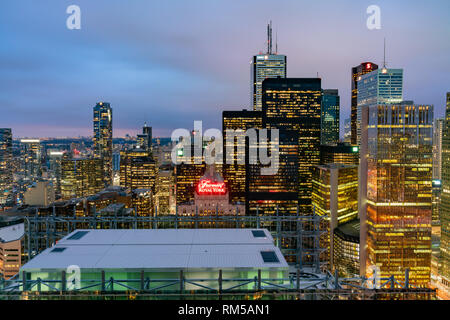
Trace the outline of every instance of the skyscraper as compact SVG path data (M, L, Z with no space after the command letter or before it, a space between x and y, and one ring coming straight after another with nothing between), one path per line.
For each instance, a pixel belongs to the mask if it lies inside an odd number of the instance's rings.
M331 144L335 144L339 142L339 132L340 110L340 98L337 89L325 89L323 91L321 109L321 145Z
M92 195L100 191L103 187L102 162L100 158L74 158L70 159L61 159L61 192L63 199L68 199Z
M272 78L279 78L277 77L285 78L287 75L287 59L285 55L278 55L277 45L274 53L272 50L272 28L271 23L267 26L267 34L268 38L267 45L268 45L266 54L261 53L257 55L253 56L251 63L251 103L253 106L253 110L258 111L262 111L262 83L265 79Z
M94 153L95 157L101 159L103 163L103 177L104 185L108 186L112 184L112 152L113 147L112 138L113 134L112 123L112 109L109 103L101 102L96 104L93 110L93 124L94 130L93 143Z
M41 158L42 154L41 145L39 139L21 139L21 160L22 172L26 178L35 179L41 176Z
M120 158L120 186L132 189L150 189L154 195L155 191L155 185L157 174L156 162L152 158L147 151L140 149L134 149L126 152L122 152Z
M357 105L357 139L356 144L360 144L361 126L361 108L365 106L381 104L393 104L403 102L403 69L388 69L384 67L376 70L358 77L357 88L358 86Z
M447 296L450 296L450 92L448 92L446 96L446 107L445 120L443 128L442 155L442 182L441 205L441 268L440 272L442 285L444 286Z
M442 142L444 122L444 118L434 119L433 136L433 180L441 180L442 162Z
M320 78L279 78L277 79L266 79L263 83L263 127L269 129L281 129L295 132L298 137L298 201L300 214L304 215L308 215L312 214L311 198L312 180L312 170L313 166L318 165L320 160L320 129L321 109L322 91Z
M245 203L246 199L246 191L248 186L246 176L246 164L241 164L237 161L239 157L245 157L245 149L246 145L245 134L248 129L262 129L262 111L251 111L243 110L241 111L223 111L223 121L224 149L233 147L233 163L229 163L226 158L223 165L224 171L224 178L228 185L229 195L231 202L240 202ZM227 141L227 130L234 130L236 138L231 141L231 137Z
M137 141L139 146L146 151L151 155L152 153L152 127L147 126L146 122L144 126L142 129L142 134L138 134L137 137Z
M13 176L12 169L12 133L10 128L0 128L0 206L6 203L11 195L12 191Z
M365 274L370 266L378 266L382 277L394 276L403 279L405 271L409 268L409 280L411 284L422 287L428 286L430 281L431 257L432 179L432 135L433 105L416 105L406 102L398 104L380 104L376 103L362 108L360 174L360 202L359 213L361 221L361 242L367 245L361 248L361 273Z
M365 74L373 71L378 69L378 65L371 62L364 62L359 65L352 68L351 101L351 139L350 143L354 145L357 143L357 133L359 124L357 121L357 108L358 86L358 82L361 76Z
M334 163L353 165L359 165L359 146L353 146L349 144L345 143L338 143L331 145L320 145L320 164L323 165Z

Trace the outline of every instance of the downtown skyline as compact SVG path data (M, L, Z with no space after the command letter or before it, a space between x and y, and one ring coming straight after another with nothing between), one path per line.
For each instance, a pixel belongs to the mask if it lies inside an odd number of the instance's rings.
M210 3L203 1L165 3L158 1L151 4L140 1L131 2L125 14L118 2L65 1L38 5L28 1L21 1L22 5L8 4L0 16L5 27L0 30L4 44L0 50L2 62L0 108L4 115L0 120L0 127L11 127L14 137L92 136L91 109L99 101L109 102L114 111L114 136L135 135L145 121L153 126L154 136L168 136L176 128L192 128L194 120L202 120L205 128L220 128L222 110L250 109L250 59L266 48L266 23L273 20L274 38L278 43L278 53L287 55L287 77L321 77L324 88L338 88L341 99L341 137L344 120L349 117L351 68L366 60L382 65L384 36L387 44L387 67L405 69L404 100L412 99L419 104L435 104L435 118L443 117L446 87L449 82L450 63L448 56L450 45L447 40L450 32L443 9L450 6L444 0L432 7L418 1L398 1L394 4L380 0L382 26L380 30L367 30L365 9L371 1L362 1L356 5L350 1L310 3L306 1L279 1L276 10L264 11L264 1L227 4L223 2ZM73 2L81 7L81 30L68 30L64 24L68 16L64 10Z

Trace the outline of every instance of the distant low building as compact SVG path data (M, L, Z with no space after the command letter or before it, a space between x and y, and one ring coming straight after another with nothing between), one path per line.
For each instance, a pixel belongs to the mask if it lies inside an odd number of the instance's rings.
M22 263L22 239L24 236L24 224L22 218L10 217L0 217L0 278L9 279L18 273Z

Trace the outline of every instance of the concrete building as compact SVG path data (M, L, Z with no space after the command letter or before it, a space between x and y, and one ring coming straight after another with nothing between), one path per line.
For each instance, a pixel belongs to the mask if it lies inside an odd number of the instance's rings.
M53 183L49 181L37 181L29 188L28 188L24 194L24 204L28 205L43 206L47 206L55 201L55 191Z
M0 217L0 279L8 279L17 274L22 263L22 239L24 235L24 224L22 218L10 217Z

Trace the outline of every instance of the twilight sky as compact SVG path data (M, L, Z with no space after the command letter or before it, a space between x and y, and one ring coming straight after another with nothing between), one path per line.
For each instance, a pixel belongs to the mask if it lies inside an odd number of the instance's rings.
M145 121L154 128L154 136L169 136L175 128L193 128L193 120L202 120L204 130L211 127L221 129L221 114L223 110L250 109L250 58L266 47L266 23L272 19L274 31L278 33L278 52L287 55L289 77L315 77L318 71L323 88L338 88L341 98L341 129L350 109L350 68L364 61L372 61L381 65L383 58L383 37L387 37L387 67L404 68L404 98L418 103L435 105L435 117L443 117L445 93L450 90L450 0L223 0L28 0L2 1L0 15L0 127L12 127L14 137L87 136L92 134L92 109L97 101L111 102L113 110L114 137L137 133ZM71 3L81 7L81 30L66 29L67 8ZM381 8L381 30L368 30L366 8L373 3Z

